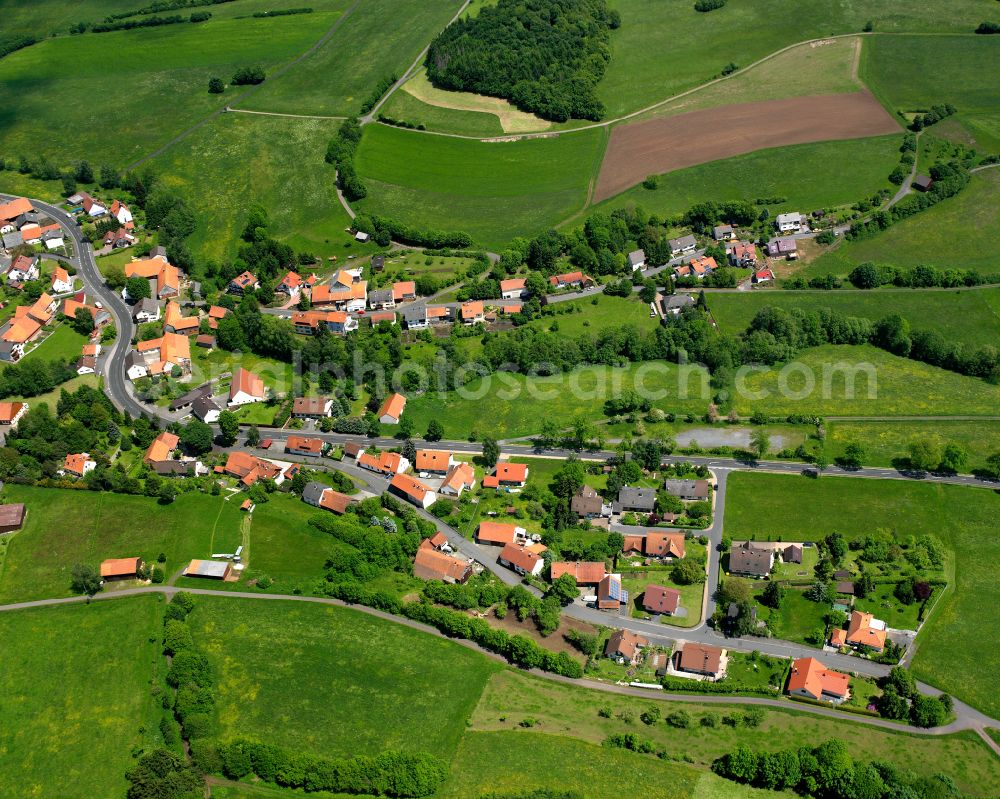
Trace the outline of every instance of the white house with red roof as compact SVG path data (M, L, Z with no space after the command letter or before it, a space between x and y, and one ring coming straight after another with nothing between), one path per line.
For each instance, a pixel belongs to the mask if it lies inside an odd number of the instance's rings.
M281 280L275 289L275 292L284 294L294 299L299 296L303 283L302 277L297 273L293 271L289 271Z
M234 372L231 383L228 402L229 408L231 408L266 400L266 391L262 378L239 366Z
M129 208L119 200L115 199L110 208L111 215L123 226L133 226L133 216Z

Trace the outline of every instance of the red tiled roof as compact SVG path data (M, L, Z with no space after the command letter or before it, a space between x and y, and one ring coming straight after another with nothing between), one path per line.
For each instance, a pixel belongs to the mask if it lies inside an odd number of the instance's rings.
M526 572L531 572L535 569L538 562L541 561L541 556L517 545L513 543L506 543L499 556L500 559Z
M569 574L575 578L578 585L597 585L605 576L605 562L577 562L552 562L551 567L551 576L553 581L557 579L564 574Z
M643 606L649 613L674 613L678 609L680 600L680 590L651 584L646 586L643 596Z
M822 663L814 658L809 657L793 660L788 686L788 692L804 691L816 699L820 698L824 693L836 697L846 697L849 693L849 675L827 669Z
M516 529L517 525L506 523L486 521L480 523L476 536L477 540L495 544L501 544L512 543L516 537Z
M377 416L380 418L384 416L388 416L397 420L402 416L406 403L406 397L398 393L394 393L386 398L378 412Z
M103 561L100 566L100 575L102 578L109 577L123 577L136 575L141 567L141 558L137 557L109 559Z

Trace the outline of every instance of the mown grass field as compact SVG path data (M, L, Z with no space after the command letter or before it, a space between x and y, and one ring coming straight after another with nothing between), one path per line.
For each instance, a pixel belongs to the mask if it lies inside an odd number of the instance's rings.
M973 174L969 185L959 194L892 226L887 230L870 239L844 242L797 273L807 278L824 274L846 275L858 264L869 261L907 267L922 264L933 265L943 269L976 269L984 273L996 273L1000 268L994 245L993 225L1000 200L1000 167Z
M361 245L346 230L351 222L336 196L334 168L323 161L327 146L340 124L336 121L295 119L226 113L203 127L153 161L166 184L176 189L190 204L198 220L197 229L187 242L196 255L217 260L234 256L249 208L258 203L268 210L271 234L300 251L310 252L324 259L335 254L342 261L347 255L373 252L374 245Z
M359 112L361 104L381 79L395 73L402 76L423 49L461 7L461 0L364 0L356 5L345 1L345 17L333 36L319 49L238 107L275 112L310 115L351 115ZM316 40L330 26L314 27Z
M441 421L447 438L463 438L474 432L484 436L487 432L498 438L525 436L539 432L545 420L552 419L568 429L578 414L594 421L602 417L601 407L604 401L626 390L643 387L652 394L653 405L668 411L703 413L711 398L711 391L703 395L701 387L708 385L703 372L697 367L686 368L683 374L677 365L661 361L619 367L585 366L568 373L545 377L531 377L510 373L500 373L473 380L460 391L432 392L409 398L405 413L413 420L416 431L423 433L432 418ZM686 388L689 392L687 398L682 395Z
M772 215L789 210L807 211L854 202L888 185L887 177L898 161L899 136L891 135L872 138L798 145L769 149L676 171L660 176L657 188L652 190L637 186L595 206L595 210L609 210L630 205L642 206L645 210L662 215L681 214L696 203L709 200L750 200L766 197L786 197L786 202L768 207Z
M697 768L706 768L715 758L743 743L754 749L772 751L793 746L814 745L830 738L842 738L858 760L882 759L923 775L945 770L965 789L973 793L984 791L1000 776L1000 763L973 733L938 737L922 736L867 727L845 717L845 721L768 708L763 724L757 729L720 725L709 729L697 723L701 715L744 711L746 707L737 705L663 702L650 698L616 696L579 686L561 685L508 670L494 675L486 686L460 753L473 749L473 741L504 741L503 749L535 746L540 751L578 748L602 742L609 734L631 732L648 739L674 757L690 756ZM664 715L683 708L694 717L690 728L674 728L662 722L649 726L640 723L637 716L654 703ZM658 763L654 757L639 759L634 769L609 768L605 771L615 779L634 771L639 776ZM452 785L459 785L459 779L473 779L469 765L453 768ZM524 717L536 718L539 724L530 731L516 729ZM624 710L632 711L635 721L628 725L615 716ZM612 718L601 718L598 712L603 706L612 708ZM591 760L583 756L564 760L576 766ZM446 793L460 795L454 787ZM568 773L567 784L576 779Z
M5 689L0 694L0 752L0 783L8 799L57 796L66 799L121 799L127 786L123 773L135 763L130 754L133 747L154 746L157 720L162 712L150 692L150 683L160 666L165 666L157 638L163 606L158 598L141 597L124 600L51 608L38 608L0 614L0 665Z
M145 29L49 39L4 58L0 64L0 146L7 157L48 155L60 167L86 157L94 165L107 163L120 168L149 153L198 120L236 99L241 87L229 87L222 96L207 93L208 78L218 76L227 82L238 66L260 64L269 69L302 53L338 15L332 11L267 19L214 19L198 24L185 23ZM108 69L108 53L114 53L115 69Z
M401 88L392 95L380 112L390 118L416 125L422 124L429 130L486 138L505 135L497 115L478 111L442 107L425 102Z
M939 333L950 341L958 341L974 349L989 341L1000 341L1000 318L995 309L1000 302L1000 288L993 287L971 290L925 291L911 289L866 291L784 291L713 293L708 296L708 306L721 330L731 334L739 334L746 329L758 311L768 306L788 310L798 308L807 311L829 308L845 315L877 320L892 313L898 313L908 320L912 330L931 330Z
M802 591L795 589L787 590L780 608L775 610L759 603L760 595L763 588L761 583L754 586L760 589L757 593L757 612L760 619L769 621L773 628L775 637L784 640L794 641L803 644L807 643L806 638L824 625L823 617L829 610L829 605L813 602L804 598Z
M69 360L81 356L82 348L87 341L86 337L78 333L68 321L58 324L52 332L35 348L25 355L25 361Z
M600 294L592 298L553 304L549 306L557 312L551 316L543 316L529 323L529 326L548 331L567 337L575 337L584 335L595 336L604 329L631 325L645 331L655 329L659 324L659 317L650 317L649 304L642 302L636 294L626 298ZM572 309L570 313L562 312Z
M745 376L743 391L738 386L734 394L734 406L743 415L758 409L766 409L768 413L781 415L802 413L824 416L995 415L1000 404L1000 388L985 381L896 356L872 346L848 346L827 345L802 351L791 364L756 368Z
M800 6L791 0L764 0L750 4L731 4L710 13L698 13L687 3L650 4L639 0L615 0L608 4L621 11L622 26L611 35L612 59L597 92L608 108L609 118L633 111L700 84L719 74L729 62L744 66L793 43L834 34L859 32L868 20L873 20L876 32L931 31L971 32L981 20L983 5L972 0L949 3L934 2L912 3L896 0L875 7L861 0L819 0L810 5L809 14L802 14Z
M954 575L949 575L950 587L920 634L912 668L917 677L996 716L1000 711L1000 703L993 689L999 670L993 654L995 622L993 610L1000 597L993 566L1000 554L1000 545L992 532L1000 510L1000 497L992 490L912 482L824 477L817 480L799 476L732 474L727 488L726 531L734 539L788 540L817 539L837 530L851 540L883 528L905 537L930 534L939 538L955 554Z
M854 421L835 421L826 423L827 445L833 457L842 456L847 443L854 441L863 442L868 454L864 462L874 465L888 466L900 459L908 458L910 443L929 438L937 441L943 446L949 443L956 443L965 448L969 455L969 470L985 468L987 456L1000 451L1000 422L983 421L973 422L952 421L917 422L897 421L876 422Z
M500 665L459 645L386 621L344 608L288 601L253 602L229 598L200 597L191 621L196 642L206 650L217 670L220 738L246 737L328 757L347 757L393 749L431 752L449 761L487 679Z
M962 36L874 36L868 41L863 53L861 76L890 111L912 112L935 104L952 103L959 111L954 119L964 126L976 141L976 148L982 152L997 152L1000 148L1000 99L987 76L1000 73L1000 43L987 36L966 35Z
M357 170L367 183L368 197L355 205L355 211L380 213L415 225L447 230L467 230L480 244L497 245L517 235L534 235L582 208L587 199L588 185L603 155L605 131L591 130L553 139L490 143L428 135L375 124L367 128L356 158Z
M0 602L10 602L71 595L71 570L76 563L98 566L103 559L136 556L152 564L161 552L168 556L164 568L169 577L193 558L205 558L218 551L232 552L239 543L239 504L208 495L192 492L180 494L173 504L165 507L151 498L76 490L39 488L9 484L3 490L4 501L26 503L27 516L23 529L11 538L0 579Z

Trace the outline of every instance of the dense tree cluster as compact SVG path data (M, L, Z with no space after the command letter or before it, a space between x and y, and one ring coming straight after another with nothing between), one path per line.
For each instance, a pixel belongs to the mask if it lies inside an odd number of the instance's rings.
M620 25L619 12L609 10L603 0L501 0L494 6L484 6L476 16L466 16L454 22L431 43L425 62L429 79L440 88L466 91L508 99L520 109L560 122L573 118L600 120L606 111L595 90L610 60L610 31Z
M943 270L930 265L919 265L909 268L870 262L863 262L854 268L848 276L848 280L858 289L872 289L887 285L918 288L941 287L945 288L968 287L996 283L1000 283L1000 273L984 274L975 270L949 269Z
M0 372L0 397L32 397L47 393L63 383L77 376L74 361L43 361L33 358L24 361L7 365Z
M377 215L358 215L353 223L356 230L368 233L377 244L385 246L392 242L435 250L446 249L466 249L474 242L469 234L459 231L445 231L417 228L397 221L390 218Z
M431 795L441 786L447 776L447 765L436 756L426 753L409 753L386 751L374 756L358 756L346 759L329 759L302 752L292 752L270 744L237 738L218 747L223 773L234 780L255 775L266 782L292 788L300 788L307 792L326 791L337 793L395 797L421 797Z
M201 776L195 768L187 763L183 757L168 750L160 748L143 755L134 767L125 774L130 784L126 795L127 799L192 799L202 795L203 783Z
M930 111L922 114L915 115L909 128L914 131L919 131L957 113L957 109L953 106L949 104L933 105Z
M743 744L715 761L712 768L719 775L738 782L772 790L792 790L821 799L887 799L898 797L913 799L962 799L963 795L948 777L941 775L931 777L917 776L910 772L903 773L891 764L878 761L867 763L855 762L843 740L831 739L817 746L783 750L772 753L757 752Z
M382 77L362 104L360 111L361 114L366 114L374 108L385 94L400 77L396 72Z
M245 66L237 69L231 80L232 85L257 85L264 81L266 76L263 67L259 66Z
M39 41L37 37L29 35L19 34L21 35L11 35L0 38L0 59L18 50L31 46Z
M360 121L354 116L342 122L337 134L328 145L325 157L326 162L336 167L338 185L349 201L360 200L367 196L367 188L357 173L354 164L355 155L363 133Z

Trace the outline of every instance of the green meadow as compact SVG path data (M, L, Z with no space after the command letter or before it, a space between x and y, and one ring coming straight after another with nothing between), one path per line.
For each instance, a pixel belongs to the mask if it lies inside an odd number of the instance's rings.
M217 117L153 161L155 167L163 176L163 181L183 195L196 214L199 226L187 242L197 256L218 260L235 255L239 236L251 205L260 204L268 211L271 234L299 250L323 257L370 253L375 245L361 245L346 231L351 221L336 197L335 169L324 161L326 147L340 125L336 121L272 117L231 113Z
M364 0L356 5L344 2L349 9L332 37L300 63L262 88L238 107L265 111L309 115L349 115L358 113L361 105L380 80L395 73L401 76L429 43L462 6L460 0ZM317 27L315 39L319 37L321 29Z
M328 757L371 755L389 749L432 752L447 761L451 758L488 677L500 666L479 654L448 641L349 609L305 602L283 601L251 601L201 596L190 621L197 644L206 651L217 671L220 740L246 737Z
M405 411L419 432L423 433L431 419L437 419L443 425L446 437L461 439L475 433L483 435L488 432L499 439L533 435L539 433L545 420L553 420L568 429L579 414L591 422L603 417L601 407L606 399L620 395L622 391L634 389L651 391L654 406L679 413L704 414L711 397L704 371L695 366L682 368L663 360L617 367L585 366L564 374L536 377L504 372L474 379L460 391L437 392L431 391L410 397Z
M93 164L108 163L121 168L168 142L176 134L239 97L242 87L228 87L223 95L209 95L206 82L214 75L228 81L237 67L260 63L267 71L305 51L338 14L332 11L267 19L215 19L199 24L188 23L128 31L58 37L16 52L0 60L0 148L7 157L46 155L60 166L86 157Z
M550 316L545 315L529 323L529 326L548 331L567 337L574 337L583 335L594 336L606 328L616 328L626 325L631 325L642 330L653 330L659 325L659 318L650 316L649 305L641 301L636 294L626 298L600 294L596 294L593 298L557 303L548 307L558 312Z
M157 637L163 607L158 597L141 597L124 600L0 613L0 668L5 686L0 695L0 752L0 780L5 798L59 797L63 799L119 799L125 795L127 784L123 773L133 765L132 748L154 745L161 704L150 692L150 683L160 668L166 668Z
M11 537L0 577L0 603L71 595L71 572L74 565L81 563L98 566L103 559L138 556L148 563L155 563L160 552L166 554L165 570L168 577L185 566L190 559L207 557L218 551L230 552L239 544L240 504L197 492L182 493L167 507L150 498L82 490L39 488L9 484L3 490L4 502L23 502L27 507L27 517L23 529Z
M481 244L498 246L516 235L535 235L583 207L587 201L588 187L603 154L606 133L602 130L591 130L551 139L490 143L428 135L375 124L367 128L356 158L357 170L368 186L368 197L354 206L359 213L379 213L417 226L438 229L467 231Z
M804 350L789 364L770 367L753 367L734 394L734 406L743 415L762 408L772 415L811 414L823 416L902 416L995 415L1000 407L1000 388L984 381L897 356L872 346L827 345Z
M787 210L809 211L814 209L853 203L888 185L887 177L898 161L901 137L893 135L870 138L797 145L762 150L733 158L711 162L661 175L656 190L636 186L593 207L605 211L634 204L659 215L681 214L696 203L711 200L753 200L763 197L785 197L787 202L769 207L772 215Z
M759 310L769 307L810 311L828 308L846 315L877 320L891 313L898 313L908 320L912 330L933 330L951 341L958 341L974 349L988 341L1000 341L1000 317L995 310L1000 304L1000 288L991 287L968 290L930 291L907 289L884 289L873 291L775 291L711 293L708 297L708 306L720 329L727 333L738 334L747 328Z
M1000 496L991 490L918 482L822 477L817 480L799 476L734 473L729 478L726 514L727 535L735 539L786 540L817 539L837 530L851 540L881 529L905 537L929 534L936 536L954 553L954 574L948 576L949 587L918 637L912 668L917 677L993 715L1000 713L1000 703L993 688L998 675L997 659L993 658L995 621L993 610L1000 599L1000 591L992 568L1000 554L1000 545L992 531L1000 510Z
M893 421L829 421L826 426L828 451L835 458L843 455L847 444L853 441L863 442L868 454L865 463L887 466L909 457L909 446L913 441L930 439L936 441L942 448L949 443L955 443L964 448L969 454L968 470L984 469L987 457L1000 451L1000 422L984 421L949 421L940 420L931 422Z
M892 226L887 230L869 239L858 241L843 241L834 249L796 273L807 278L824 274L846 275L858 264L869 261L904 266L927 264L943 269L976 269L985 273L1000 272L1000 261L995 250L993 228L1000 196L1000 167L972 174L971 182L959 194Z
M959 111L954 119L963 125L974 139L978 150L988 152L1000 151L1000 101L992 81L987 76L1000 73L1000 43L988 36L966 35L962 36L876 36L867 41L861 66L861 76L890 111L912 112L935 104L952 103Z
M768 708L760 728L732 727L723 724L706 728L699 723L701 716L745 711L746 706L700 703L696 697L683 703L657 701L651 698L614 695L577 685L565 685L504 669L488 681L459 754L480 749L474 742L505 742L502 749L535 747L540 750L584 750L615 733L632 732L650 740L672 758L688 757L696 768L707 768L714 759L742 744L769 751L815 743L832 738L842 738L859 760L881 759L924 775L943 770L974 795L984 792L1000 775L1000 763L974 733L932 737L869 727L847 718L840 720L793 711ZM685 729L662 723L648 726L639 723L638 716L654 703L666 715L682 708L691 714L692 724ZM473 779L471 765L453 767L452 784L459 785L463 779ZM637 759L636 773L644 774L658 761L649 756ZM633 769L607 768L604 772L614 779ZM525 717L538 721L529 732L518 727ZM617 715L628 710L636 720L627 725ZM599 713L600 708L612 708L612 718L603 718ZM583 756L565 760L576 764L591 759ZM767 792L753 792L742 796L777 796ZM554 772L563 777L561 767L553 764ZM577 780L571 773L564 776L569 783ZM460 796L456 787L447 793Z
M732 3L710 13L697 13L690 3L650 4L641 0L613 0L608 4L620 11L623 23L611 36L612 59L598 90L610 117L634 111L714 78L731 61L743 67L781 48L808 39L860 31L868 20L873 20L876 32L929 31L971 32L982 19L984 4L971 0L944 3L933 0L917 3L893 0L874 6L864 0L815 0L806 15L794 0L761 0L751 3Z

